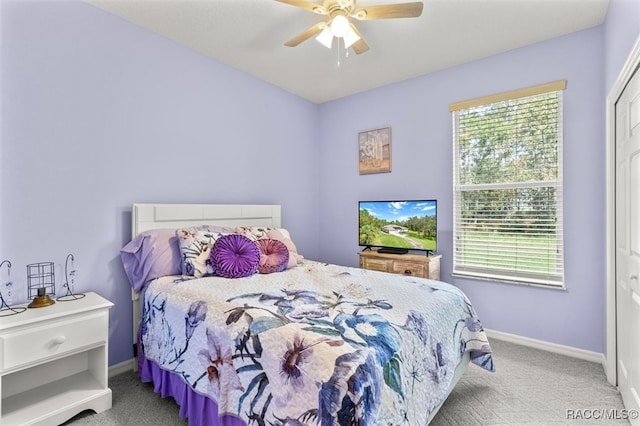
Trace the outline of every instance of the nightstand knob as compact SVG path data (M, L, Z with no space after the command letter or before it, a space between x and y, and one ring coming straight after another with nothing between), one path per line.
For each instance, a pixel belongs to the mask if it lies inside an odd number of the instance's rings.
M410 269L406 269L404 272L405 275L412 275L412 271Z
M59 345L65 342L66 340L66 336L62 335L58 336L56 336L53 341L55 345L56 344Z

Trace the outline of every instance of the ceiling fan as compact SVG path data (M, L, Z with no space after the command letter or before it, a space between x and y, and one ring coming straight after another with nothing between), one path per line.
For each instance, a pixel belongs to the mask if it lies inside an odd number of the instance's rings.
M368 51L369 47L354 24L350 22L349 18L360 20L370 20L417 17L421 15L423 8L423 2L416 2L356 7L356 0L323 0L323 4L318 4L305 0L275 0L280 2L304 9L320 15L326 15L329 19L323 22L319 22L285 43L285 46L294 47L312 37L317 35L316 39L330 49L334 37L343 39L346 48L352 47L356 55Z

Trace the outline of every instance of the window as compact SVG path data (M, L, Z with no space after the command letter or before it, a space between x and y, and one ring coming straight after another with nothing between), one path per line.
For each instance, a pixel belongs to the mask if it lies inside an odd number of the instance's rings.
M454 239L453 275L563 288L562 163L562 94L567 81L559 81L539 86L458 103L451 105L454 134Z

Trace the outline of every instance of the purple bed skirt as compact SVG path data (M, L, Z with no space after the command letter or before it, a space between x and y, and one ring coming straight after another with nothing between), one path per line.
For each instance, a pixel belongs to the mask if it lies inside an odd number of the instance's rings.
M138 353L138 364L140 377L142 382L152 382L154 385L154 391L164 397L173 397L180 407L179 416L188 419L190 426L246 426L245 422L238 418L231 416L218 417L218 413L217 404L209 398L195 392L178 376L172 373L162 369L154 362L146 359L143 354Z

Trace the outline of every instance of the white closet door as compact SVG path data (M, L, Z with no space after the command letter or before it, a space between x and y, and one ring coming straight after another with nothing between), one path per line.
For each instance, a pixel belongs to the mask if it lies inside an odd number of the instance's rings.
M616 105L616 276L618 384L626 408L640 410L640 285L639 279L640 271L640 72L636 71ZM640 425L640 419L631 420L632 425Z

